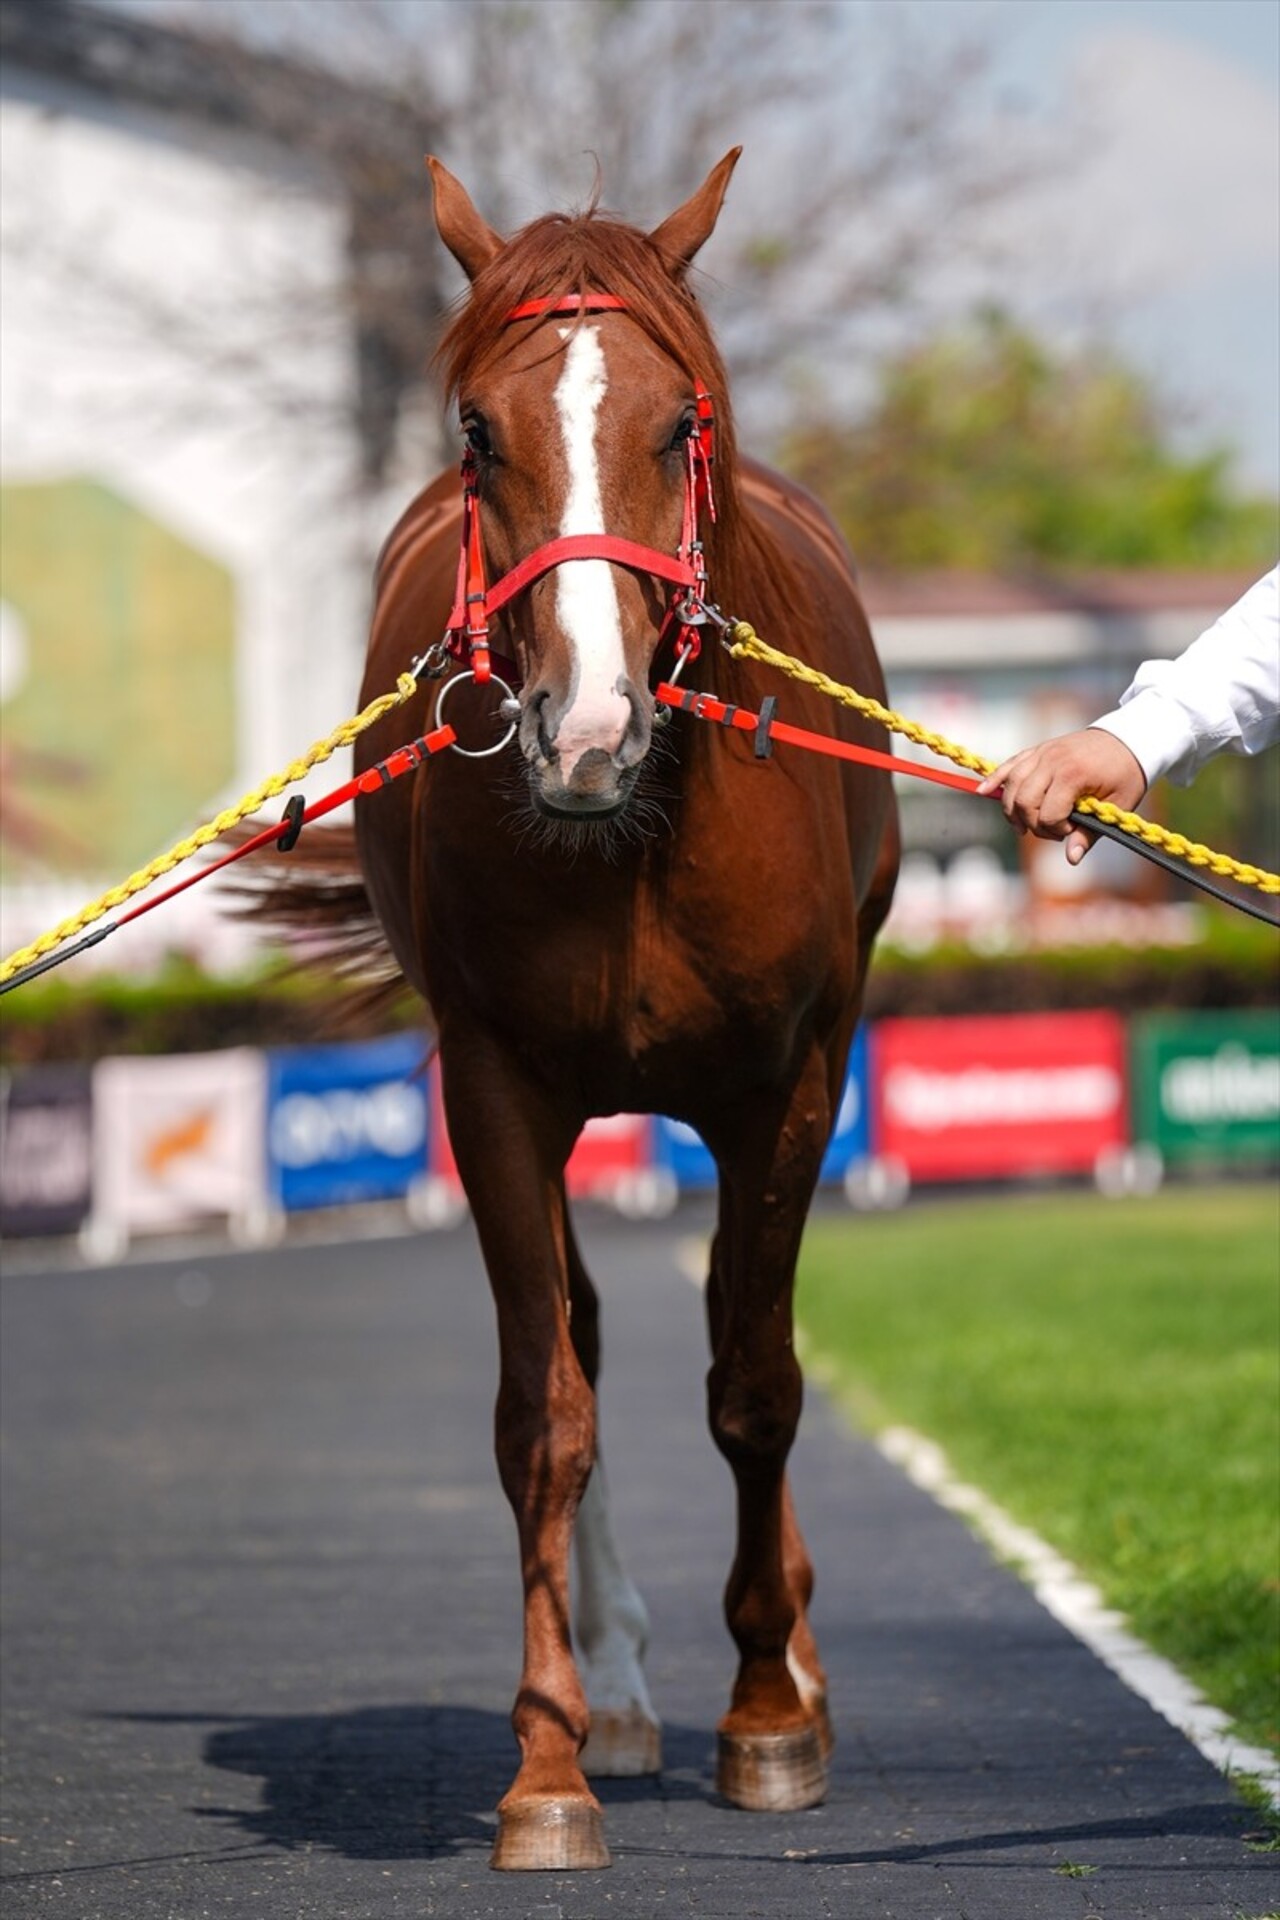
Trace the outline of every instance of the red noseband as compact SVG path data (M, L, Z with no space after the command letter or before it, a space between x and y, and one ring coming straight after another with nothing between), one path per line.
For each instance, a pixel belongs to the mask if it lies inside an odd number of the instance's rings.
M486 584L480 523L477 462L470 449L462 457L463 518L456 592L443 643L449 653L467 659L477 682L490 677L489 623L493 615L538 578L559 565L581 560L601 559L661 578L674 587L659 639L677 622L686 628L686 651L696 653L707 585L699 527L703 513L713 523L716 517L712 482L714 415L711 397L696 381L697 424L688 441L682 535L675 556L608 533L561 536L536 548L490 587ZM506 315L506 324L557 314L626 311L627 301L606 292L590 292L527 300Z

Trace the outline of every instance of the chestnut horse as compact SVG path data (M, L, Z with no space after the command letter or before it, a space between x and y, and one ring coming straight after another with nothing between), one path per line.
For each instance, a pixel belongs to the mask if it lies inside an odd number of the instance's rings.
M448 1127L496 1301L500 1348L495 1454L517 1524L524 1595L524 1659L513 1716L522 1761L499 1810L495 1867L573 1869L608 1865L601 1812L584 1774L657 1771L660 1734L640 1666L648 1622L614 1544L596 1441L597 1304L566 1207L565 1164L586 1120L623 1111L666 1113L695 1126L716 1158L721 1196L707 1288L710 1429L737 1482L737 1544L724 1602L740 1665L719 1734L719 1791L741 1807L800 1808L822 1799L829 1741L823 1672L807 1617L813 1574L790 1503L785 1470L803 1396L792 1336L792 1283L803 1228L840 1095L873 939L889 907L898 852L888 775L782 749L762 759L747 738L656 710L653 691L696 629L667 617L672 598L695 615L693 513L705 541L706 591L838 678L880 697L884 689L847 553L821 509L787 482L737 458L722 366L687 274L719 213L737 150L650 235L599 214L547 217L502 240L443 166L431 161L437 229L472 285L440 351L466 442L467 522L457 472L441 477L410 505L381 557L364 698L383 692L437 634L471 626L473 675L454 672L448 716L471 748L511 736L489 759L443 753L359 806L356 833L367 896L398 967L426 1002L437 1033ZM710 640L689 663L689 683L755 707L770 690L760 668L734 665ZM804 690L786 689L802 724L883 747L881 731ZM479 634L467 596L537 554ZM359 742L364 767L400 743L406 726L397 712ZM485 687L488 641L510 693L496 729L494 682ZM568 1563L575 1530L579 1569L575 1656ZM424 730L436 694L423 687L410 714Z

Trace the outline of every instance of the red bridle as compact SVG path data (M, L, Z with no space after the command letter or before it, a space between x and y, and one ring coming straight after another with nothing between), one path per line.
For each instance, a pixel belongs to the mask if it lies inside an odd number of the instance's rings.
M704 620L706 574L699 528L703 514L714 524L716 513L712 479L714 456L714 416L711 395L695 381L696 426L688 441L682 533L675 556L609 533L561 536L537 547L491 586L486 583L481 532L477 461L469 448L462 459L463 517L455 598L442 645L454 657L466 658L477 682L487 681L491 675L489 621L520 592L551 569L578 560L603 559L671 582L673 590L658 643L677 622L686 628L685 654L691 658L698 650L697 626ZM506 324L548 315L627 310L625 299L604 292L526 300L507 313Z

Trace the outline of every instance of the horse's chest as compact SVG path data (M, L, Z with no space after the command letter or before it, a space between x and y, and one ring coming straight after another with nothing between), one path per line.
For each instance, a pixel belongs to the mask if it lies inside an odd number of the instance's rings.
M726 889L697 858L678 867L664 866L625 888L617 875L598 891L561 886L540 900L508 898L505 913L494 914L489 900L487 928L459 926L432 997L439 1013L454 1008L504 1037L539 1078L576 1088L585 1111L661 1108L693 1078L721 1085L781 1070L794 1051L799 1025L826 1001L839 998L840 955L810 895L802 914L795 903Z

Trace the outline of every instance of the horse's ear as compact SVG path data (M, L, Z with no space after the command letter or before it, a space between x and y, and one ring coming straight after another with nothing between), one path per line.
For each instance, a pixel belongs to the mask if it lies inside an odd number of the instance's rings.
M461 183L433 156L426 156L432 182L435 220L441 239L472 282L495 257L503 243L499 235L483 221Z
M649 234L650 239L666 258L677 274L687 268L715 227L731 176L742 151L740 146L729 151L713 169L697 192Z

